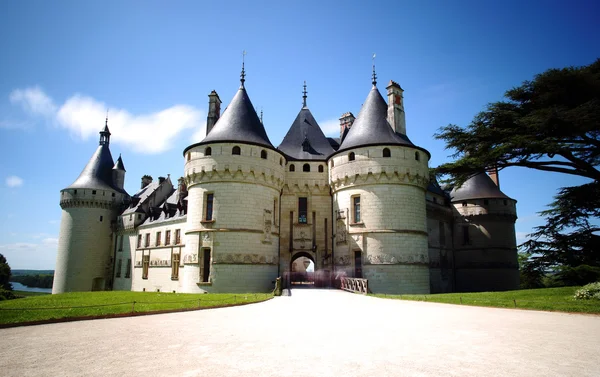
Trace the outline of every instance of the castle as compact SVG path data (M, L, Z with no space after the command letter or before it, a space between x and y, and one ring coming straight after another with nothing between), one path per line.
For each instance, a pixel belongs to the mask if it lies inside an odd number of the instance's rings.
M108 120L100 134L99 147L74 183L59 192L62 215L53 293L76 291L117 290L181 292L252 292L273 290L275 279L288 273L294 261L302 256L313 261L315 272L335 282L340 276L368 278L369 290L376 293L424 293L518 289L519 279L515 233L516 201L499 191L497 172L476 174L455 190L445 191L429 176L429 151L413 144L407 136L402 87L391 80L387 88L387 104L380 93L373 73L372 87L357 117L345 112L340 119L340 138L326 138L306 104L306 86L304 92L304 104L278 148L272 145L245 89L245 74L243 69L239 90L221 115L221 100L215 91L210 92L206 138L183 151L184 173L175 186L170 177L142 177L141 189L131 196L124 190L125 166L120 155L115 164L110 151Z

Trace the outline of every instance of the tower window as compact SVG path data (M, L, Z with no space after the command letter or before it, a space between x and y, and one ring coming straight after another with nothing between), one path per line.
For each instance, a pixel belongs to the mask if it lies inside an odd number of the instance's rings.
M180 229L176 229L175 232L175 244L180 244L181 242L180 233L181 235Z
M420 161L420 156L419 152L415 152L415 159L416 161Z
M463 228L463 245L467 245L470 244L469 226L468 225L464 225Z
M334 166L334 161L332 158L331 163L331 168L335 167Z
M307 198L305 197L300 197L298 200L298 223L302 224L306 224L307 222L307 214L308 210L307 205Z
M352 197L353 217L353 222L356 223L360 223L361 221L361 215L360 204L361 206L360 200L360 196L356 196Z
M212 151L211 147L207 147L205 150L205 156L210 156L212 155Z
M324 169L323 165L319 165L318 170L318 172L322 173L324 170Z
M112 197L115 197L115 193L112 193Z
M241 155L241 150L239 146L234 146L232 149L232 155Z
M100 216L99 221L102 222L103 220L103 216Z
M295 166L294 164L290 164L289 169L290 172L294 172L295 170Z
M127 264L125 275L125 278L130 278L131 276L131 259L128 259Z
M187 154L187 161L190 161L191 159L191 154L189 151Z
M92 195L95 195L96 194L96 190L92 190Z
M75 189L73 193L74 195L77 194L77 190Z
M504 199L503 202L504 205L506 206L508 204L506 199Z
M140 234L138 235L137 244L137 248L141 248L142 244L142 235Z
M116 269L116 273L115 277L121 277L122 261L122 259L118 259L118 261Z
M261 159L267 159L267 152L264 150L262 150L261 153Z
M484 199L483 202L483 204L487 206L488 204L489 206L489 200L488 199Z
M206 203L205 220L208 221L212 221L213 219L213 210L214 194L210 193L206 194Z
M122 251L123 250L124 236L125 235L121 235L120 237L119 235L119 246L118 251Z
M206 249L202 249L202 265L201 278L202 282L209 282L210 270L211 249L209 248L204 248Z
M462 202L462 207L467 207L467 205L468 205L466 201L464 202Z
M355 154L354 152L350 152L348 156L349 160L350 161L354 161L355 159Z
M304 164L303 167L303 172L310 172L310 166L307 162L307 164Z
M386 158L391 157L391 153L389 148L384 148L383 151L383 157Z

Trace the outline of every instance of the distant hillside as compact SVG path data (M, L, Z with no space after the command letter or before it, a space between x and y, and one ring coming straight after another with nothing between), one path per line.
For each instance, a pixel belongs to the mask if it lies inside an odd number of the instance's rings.
M16 269L12 269L11 272L13 276L26 275L52 275L54 274L54 270L36 270Z

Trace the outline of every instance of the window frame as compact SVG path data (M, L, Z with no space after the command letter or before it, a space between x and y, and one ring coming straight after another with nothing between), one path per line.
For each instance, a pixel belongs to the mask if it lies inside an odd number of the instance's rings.
M237 146L232 147L232 155L241 155L241 149L240 147L236 145Z
M215 221L214 218L214 193L212 192L206 192L204 197L205 201L204 206L204 219L203 221L207 222L211 222Z
M352 223L355 224L362 224L361 202L361 195L353 195L352 197L351 195L352 216Z
M298 214L297 218L298 224L307 224L308 216L308 197L298 197Z

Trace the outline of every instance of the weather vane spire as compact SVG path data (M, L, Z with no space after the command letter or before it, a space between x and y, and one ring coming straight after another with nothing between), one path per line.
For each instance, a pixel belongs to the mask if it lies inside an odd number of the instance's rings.
M306 87L307 89L306 81L304 81L304 83L303 88L304 86L303 95L303 107L306 107L307 105L307 94Z
M240 82L241 82L241 86L242 88L244 87L245 77L245 58L246 52L245 49L242 53L242 69L240 77L241 77Z
M109 110L107 107L106 113L105 126L107 127L108 122L108 118Z
M260 120L260 122L263 123L263 109L261 105Z
M372 58L372 82L373 86L376 86L377 82L377 78L375 68L375 61L376 55L377 54L373 53Z

